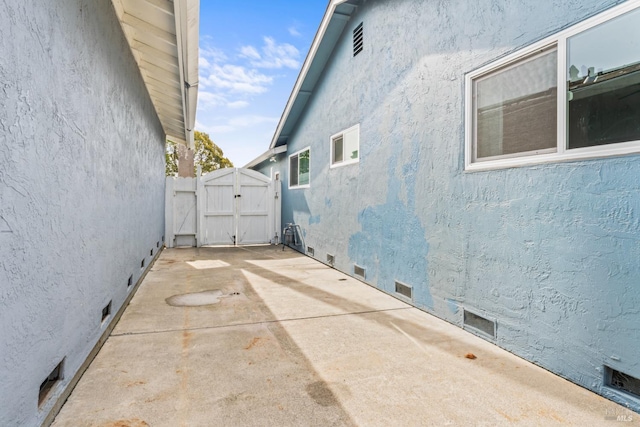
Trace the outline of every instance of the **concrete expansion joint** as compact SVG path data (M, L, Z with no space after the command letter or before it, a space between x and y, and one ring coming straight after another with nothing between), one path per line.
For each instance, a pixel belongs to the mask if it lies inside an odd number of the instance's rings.
M278 319L253 322L240 323L225 325L187 328L169 329L151 331L129 332L116 334L112 334L111 337L120 337L146 335L192 331L211 330L215 330L238 327L273 324L284 323L289 323L299 321L329 318L353 316L397 311L410 310L415 308L407 305L407 307L392 308L388 309L373 310L325 315L283 319Z

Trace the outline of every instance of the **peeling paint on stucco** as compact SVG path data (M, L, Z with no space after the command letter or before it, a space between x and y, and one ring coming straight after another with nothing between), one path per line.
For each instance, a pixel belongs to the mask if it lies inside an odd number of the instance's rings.
M366 282L393 294L394 279L412 285L417 305L461 327L464 307L497 321L496 344L600 394L640 411L640 401L613 393L603 383L605 365L640 378L639 339L640 275L640 155L469 173L464 171L464 74L617 4L620 0L573 0L558 2L523 0L503 2L367 0L350 20L296 129L287 142L290 153L310 145L312 154L310 189L283 191L283 221L301 224L318 260L324 261L325 252L335 256L335 268L352 275L354 263L366 268ZM329 136L360 123L360 163L329 169ZM351 29L364 22L364 50L356 58L351 55ZM279 168L287 170L286 155ZM321 223L309 220L321 216Z

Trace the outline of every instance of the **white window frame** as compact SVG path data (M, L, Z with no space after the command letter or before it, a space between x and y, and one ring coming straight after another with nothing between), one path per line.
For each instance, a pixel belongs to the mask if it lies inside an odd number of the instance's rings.
M310 187L311 167L310 146L302 149L288 156L288 161L287 165L288 171L288 189L301 189ZM307 184L291 186L291 158L304 152L309 150L309 183ZM299 164L300 166L299 157L298 158L298 182L299 184L300 169Z
M360 155L360 124L355 125L331 136L329 140L330 150L330 158L329 160L330 168L335 168L353 164L359 163ZM352 131L356 131L357 139L358 157L355 159L351 159L345 160L346 156L344 154L344 148L346 145L344 142L344 135ZM343 138L343 160L339 162L334 162L334 140L342 136Z
M571 37L596 26L640 7L640 0L630 0L620 5L614 7L556 34L469 73L465 77L465 171L477 171L499 169L547 163L589 159L623 155L640 152L640 140L580 148L567 149L567 81L567 40ZM520 61L540 52L555 47L557 48L557 150L551 153L533 154L523 152L521 157L514 155L506 158L473 162L474 144L474 115L473 86L474 80L487 75L507 66L515 65Z

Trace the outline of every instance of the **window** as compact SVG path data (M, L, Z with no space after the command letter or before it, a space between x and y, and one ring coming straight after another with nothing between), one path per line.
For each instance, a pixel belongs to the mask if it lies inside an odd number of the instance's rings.
M359 124L352 127L335 135L330 138L330 145L331 167L336 167L356 163L359 161Z
M293 154L289 158L289 188L302 188L309 187L310 179L310 171L309 167L310 155L310 148L305 149Z
M640 1L630 1L492 64L467 75L466 150L465 162L467 170L479 170L548 162L609 156L640 152Z

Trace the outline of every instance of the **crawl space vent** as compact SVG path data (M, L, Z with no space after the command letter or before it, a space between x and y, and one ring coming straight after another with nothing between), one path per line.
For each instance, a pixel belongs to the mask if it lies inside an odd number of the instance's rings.
M362 267L355 264L354 265L354 275L362 279L363 281L365 278L365 268Z
M335 261L334 255L330 254L327 254L326 256L326 260L329 265L333 266Z
M309 246L307 248L307 254L311 256L314 256L314 248Z
M625 392L632 395L638 399L640 396L640 379L613 369L608 367L605 367L607 375L607 385L618 390Z
M412 287L397 281L395 283L395 292L409 299L412 299Z
M101 321L103 322L109 317L111 313L112 301L110 301L102 310L102 316Z
M361 22L353 31L353 55L354 57L360 53L363 49L363 23Z
M127 288L131 287L133 282L132 281L132 276L130 276L127 281Z
M496 338L496 325L495 321L490 320L472 312L464 310L464 325L465 329L469 328L475 331L479 332L492 338Z
M47 398L50 392L53 388L63 377L63 370L64 358L53 370L45 379L41 384L39 390L38 405L41 406Z

